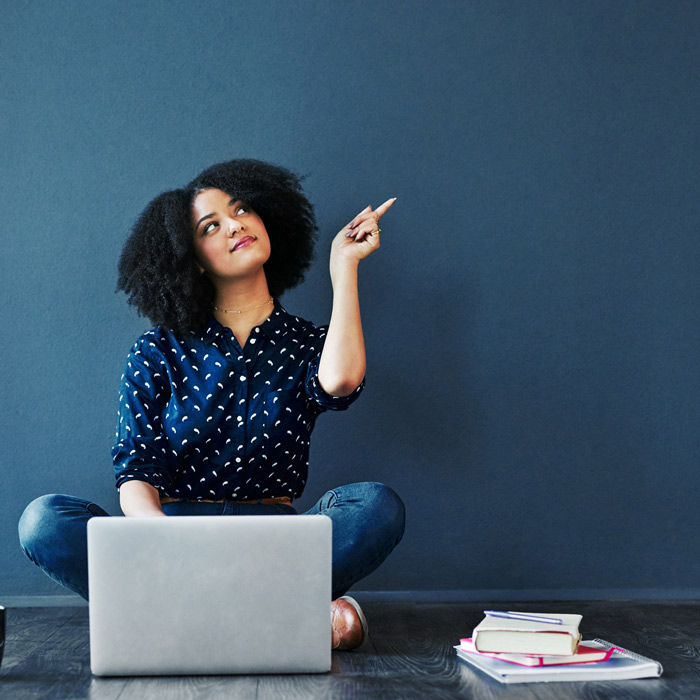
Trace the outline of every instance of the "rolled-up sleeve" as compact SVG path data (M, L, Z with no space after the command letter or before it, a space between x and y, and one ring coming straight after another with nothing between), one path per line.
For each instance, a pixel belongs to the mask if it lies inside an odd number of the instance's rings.
M116 441L112 451L112 455L117 489L127 480L145 481L166 494L173 483L168 470L167 441L163 429L161 414L169 399L170 387L165 370L159 362L157 353L150 351L152 343L142 337L133 347L127 359L125 370L121 380Z
M322 387L318 378L318 369L320 361L320 353L309 362L306 376L305 387L306 393L312 405L320 412L328 410L346 410L359 396L365 385L365 380L349 395L342 397L335 397L327 393Z

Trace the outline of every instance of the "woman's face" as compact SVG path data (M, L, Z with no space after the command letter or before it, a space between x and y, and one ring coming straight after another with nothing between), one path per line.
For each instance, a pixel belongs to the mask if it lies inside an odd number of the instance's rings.
M263 222L259 216L243 202L218 189L208 189L201 192L194 198L191 209L195 252L199 267L213 282L240 279L259 273L264 264L269 258L271 250L269 238Z

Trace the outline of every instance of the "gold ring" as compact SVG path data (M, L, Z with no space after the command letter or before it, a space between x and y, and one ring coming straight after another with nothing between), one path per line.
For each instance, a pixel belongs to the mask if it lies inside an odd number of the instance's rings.
M377 229L376 231L371 231L369 235L374 236L380 233L381 231L381 229Z

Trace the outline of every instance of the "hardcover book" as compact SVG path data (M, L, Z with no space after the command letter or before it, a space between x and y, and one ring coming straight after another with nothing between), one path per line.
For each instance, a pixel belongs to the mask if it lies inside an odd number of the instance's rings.
M580 640L579 626L582 616L577 614L523 613L506 613L502 615L519 615L530 619L516 619L509 617L487 615L473 631L472 637L476 650L480 652L530 654L535 655L555 655L570 656L575 654ZM534 621L542 617L542 622ZM557 621L554 625L551 620Z

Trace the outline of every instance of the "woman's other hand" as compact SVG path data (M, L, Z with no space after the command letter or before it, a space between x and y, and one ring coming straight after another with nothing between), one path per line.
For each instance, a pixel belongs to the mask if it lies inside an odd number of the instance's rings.
M132 517L161 517L165 516L160 505L160 499L158 490L150 484L142 481L134 480L130 480L122 483L119 489L120 505L125 516Z

